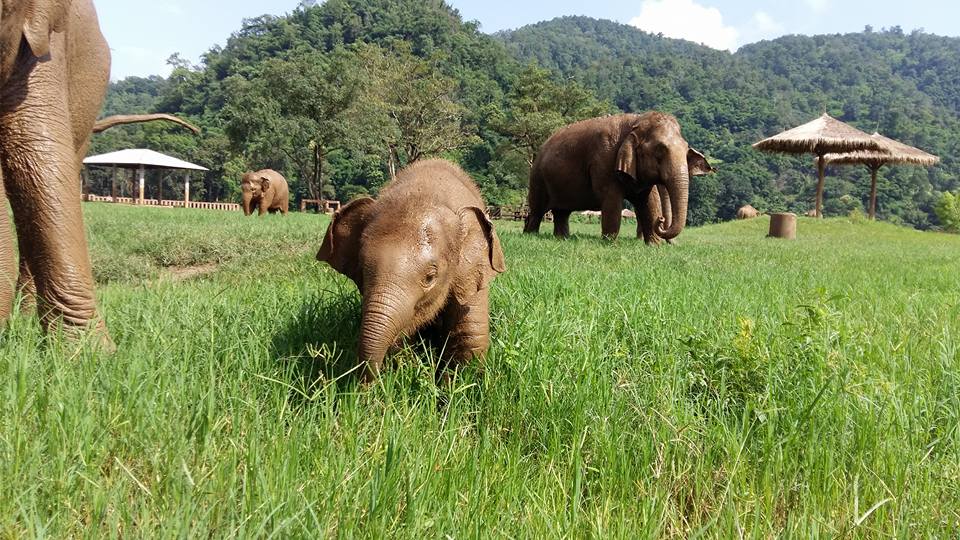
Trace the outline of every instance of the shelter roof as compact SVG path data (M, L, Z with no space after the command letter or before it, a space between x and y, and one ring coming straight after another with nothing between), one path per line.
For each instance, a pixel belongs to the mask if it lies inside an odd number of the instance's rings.
M205 171L210 170L204 167L147 149L128 149L85 158L83 162L85 165L100 166L111 166L125 168L138 168L142 166L146 168L157 169L175 169Z

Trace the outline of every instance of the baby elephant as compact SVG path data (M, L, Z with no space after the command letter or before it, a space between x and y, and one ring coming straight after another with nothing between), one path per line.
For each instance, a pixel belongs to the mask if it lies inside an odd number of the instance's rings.
M441 159L415 163L404 170L382 190L378 200L363 198L353 201L337 213L327 231L317 257L355 282L362 295L361 331L358 350L361 363L365 364L364 380L370 382L378 375L388 350L399 340L428 327L446 338L447 359L456 364L485 355L489 346L489 284L495 276L505 271L504 258L499 240L484 210L485 206L479 191L468 175L455 165Z
M279 212L286 216L289 209L289 190L287 182L283 176L274 170L267 169L248 173L243 176L241 184L242 188L243 211L246 216L250 216L255 208L259 208L259 215L262 216L268 212L272 213Z

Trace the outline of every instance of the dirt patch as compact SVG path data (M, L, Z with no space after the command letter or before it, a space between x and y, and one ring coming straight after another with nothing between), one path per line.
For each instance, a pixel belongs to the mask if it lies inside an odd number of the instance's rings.
M167 268L165 273L172 281L185 281L213 273L219 268L215 262L201 265L180 267L173 267Z

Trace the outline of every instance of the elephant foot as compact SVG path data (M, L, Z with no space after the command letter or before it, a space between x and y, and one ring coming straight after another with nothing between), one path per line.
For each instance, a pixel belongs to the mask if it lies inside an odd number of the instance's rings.
M62 325L56 328L49 328L47 333L52 334L58 333L71 343L82 344L86 345L95 352L102 355L111 356L116 353L117 348L110 335L103 320L100 320L88 326Z

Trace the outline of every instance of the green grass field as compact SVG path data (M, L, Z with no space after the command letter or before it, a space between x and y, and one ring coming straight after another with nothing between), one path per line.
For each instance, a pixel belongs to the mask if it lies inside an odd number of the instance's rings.
M352 284L313 259L328 220L311 214L261 219L211 212L87 205L85 209L103 312L119 350L111 357L43 335L32 317L17 316L0 339L0 537L301 537L516 538L771 537L956 537L960 532L960 238L850 220L802 221L797 243L765 239L767 219L686 230L677 245L654 250L629 237L612 244L599 240L599 225L576 224L574 240L522 236L516 223L497 223L510 268L492 286L493 345L485 364L468 370L448 388L434 384L435 352L413 344L397 355L378 386L361 388L352 377L360 298Z

